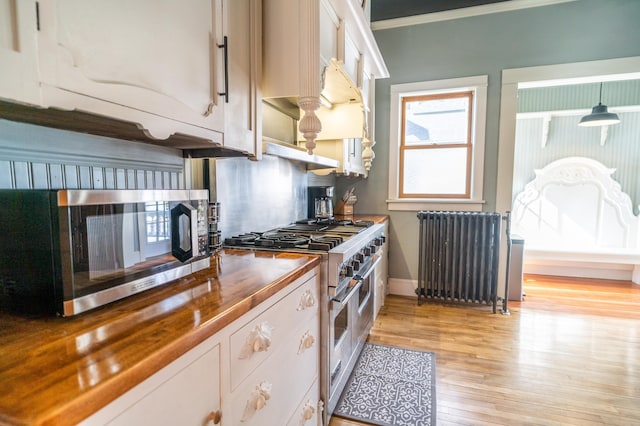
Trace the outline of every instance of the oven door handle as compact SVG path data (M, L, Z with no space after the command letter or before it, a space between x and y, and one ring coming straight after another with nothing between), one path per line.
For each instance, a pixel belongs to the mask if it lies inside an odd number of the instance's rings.
M342 306L346 305L352 297L359 289L362 285L362 280L353 280L357 283L352 286L347 288L343 294L337 295L330 300Z
M359 281L363 281L369 277L369 276L374 270L378 264L381 260L381 256L375 256L375 259L372 264L368 267L363 275L356 275L354 278Z

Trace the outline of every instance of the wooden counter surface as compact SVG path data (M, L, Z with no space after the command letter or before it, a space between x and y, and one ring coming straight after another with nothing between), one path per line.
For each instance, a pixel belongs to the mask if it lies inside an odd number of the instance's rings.
M373 215L361 214L357 214L353 216L354 220L365 220L372 221L377 224L382 224L390 218L386 215Z
M162 368L319 264L320 257L311 255L227 249L212 259L212 267L164 286L71 318L27 318L0 312L0 425L74 424L96 411Z

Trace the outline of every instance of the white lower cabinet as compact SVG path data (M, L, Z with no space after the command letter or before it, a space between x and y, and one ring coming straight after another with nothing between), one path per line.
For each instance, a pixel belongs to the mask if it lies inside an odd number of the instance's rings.
M221 412L221 385L220 374L221 370L220 357L221 345L214 336L185 354L96 413L83 421L80 425L140 425L144 424L163 425L193 425L220 424Z
M319 424L320 412L323 407L319 399L319 390L317 381L312 384L312 385L300 404L295 410L287 425L288 426L310 426Z
M317 267L303 276L129 391L83 421L81 425L138 425L143 424L166 425L245 425L250 426L317 425L321 416L319 401L319 359L320 351L319 302L319 271Z

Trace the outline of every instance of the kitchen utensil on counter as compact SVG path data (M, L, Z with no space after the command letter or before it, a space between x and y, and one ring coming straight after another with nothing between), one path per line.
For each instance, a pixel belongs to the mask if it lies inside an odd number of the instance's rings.
M329 219L333 218L333 198L334 188L330 186L326 187L308 187L308 217L318 219Z
M353 219L353 206L357 201L357 197L354 193L355 189L356 188L352 187L344 193L342 197L338 202L336 206L335 211L336 218L346 220L346 219L351 220Z

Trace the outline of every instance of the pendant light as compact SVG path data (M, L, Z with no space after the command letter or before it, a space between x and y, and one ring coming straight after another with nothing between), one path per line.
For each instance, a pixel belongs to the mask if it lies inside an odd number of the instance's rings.
M602 105L602 88L603 84L601 81L600 86L600 97L598 105L594 106L591 113L583 117L577 125L585 127L599 126L603 126L607 125L616 124L620 122L618 115L614 113L609 113L606 105Z

